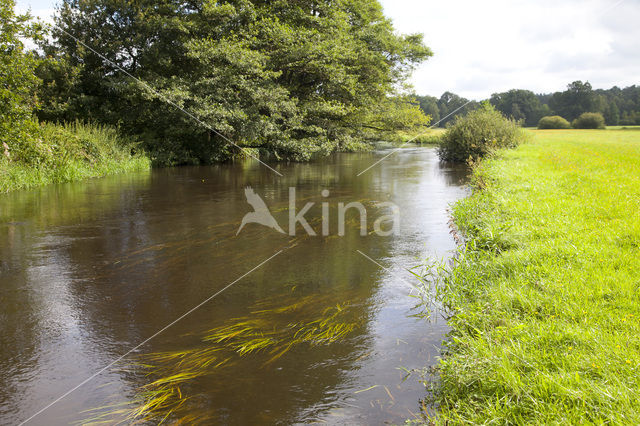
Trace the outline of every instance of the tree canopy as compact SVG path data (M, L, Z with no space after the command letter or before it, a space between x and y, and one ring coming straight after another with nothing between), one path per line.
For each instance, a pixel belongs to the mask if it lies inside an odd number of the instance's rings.
M37 65L37 58L31 53L25 51L23 38L40 39L42 34L42 29L39 24L30 22L30 15L16 15L14 11L15 4L13 0L0 0L0 65L0 154L9 157L17 144L24 144L31 138L35 125L32 119L32 111L36 104L35 90L38 82L34 75L34 71Z
M568 85L567 90L563 92L556 92L549 101L549 106L554 112L570 121L575 119L584 112L592 111L596 111L596 97L589 82L576 81Z
M64 0L57 11L52 43L43 47L46 53L56 59L40 66L39 73L43 80L41 118L48 120L88 120L117 125L124 131L142 136L158 164L208 163L228 158L234 154L234 147L226 142L227 138L239 145L263 149L280 158L304 160L317 153L325 153L357 145L372 128L379 128L381 114L397 113L398 99L407 78L415 66L432 55L419 35L397 35L390 20L384 16L381 5L375 0L310 1L206 0L185 1L173 0ZM417 107L407 107L402 120L384 121L383 129L425 123L425 117ZM130 75L146 83L135 82Z
M491 104L496 107L498 111L502 112L505 116L517 121L522 121L525 126L535 126L541 118L549 113L549 108L544 106L533 92L526 90L520 90L514 89L507 92L493 94L490 99Z

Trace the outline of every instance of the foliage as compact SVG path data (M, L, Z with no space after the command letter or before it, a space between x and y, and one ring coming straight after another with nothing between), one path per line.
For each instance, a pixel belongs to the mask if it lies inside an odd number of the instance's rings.
M36 127L30 139L11 146L9 152L12 160L0 162L0 192L4 192L51 183L60 183L124 172L149 169L150 163L133 140L121 137L115 129L102 126L74 123L66 125L45 124Z
M566 91L549 94L534 94L527 90L512 90L502 93L496 93L491 96L490 101L495 107L507 117L523 123L527 127L534 127L543 116L558 115L566 117L572 120L585 112L601 112L609 126L624 125L640 125L640 86L630 86L622 89L615 87L606 90L600 89L594 90L588 82L575 81L569 85ZM444 117L468 100L446 91L439 100L428 96L416 96L424 112L433 116ZM456 112L444 120L444 124L454 120L456 116L461 115L477 107L477 103L472 103L467 107L463 108L461 113ZM431 120L435 123L439 120Z
M438 105L440 113L440 127L446 127L448 124L453 122L457 117L462 116L478 108L480 104L478 103L459 96L451 92L445 92L438 101Z
M640 382L640 307L637 288L640 281L640 218L637 213L640 196L640 177L636 171L640 158L638 136L635 132L613 131L598 133L574 130L535 132L536 141L483 163L475 172L476 179L485 183L484 189L456 205L453 216L467 237L467 247L440 286L442 301L453 315L449 323L452 328L446 355L442 360L435 398L439 408L437 424L636 424L640 422L640 403L636 395Z
M602 114L598 113L592 113L588 112L582 114L576 119L573 121L572 126L577 129L605 129L605 120Z
M496 93L491 96L490 101L493 106L505 116L518 122L522 122L527 127L535 126L538 122L548 111L548 107L543 106L533 92L526 90L518 90L514 89L503 93Z
M636 111L638 112L624 112L619 120L618 124L623 125L640 125L640 111Z
M32 135L37 126L32 119L32 111L36 104L34 93L37 83L34 71L37 65L37 58L31 53L26 51L22 40L27 38L38 39L42 37L42 29L40 24L32 22L30 15L16 15L14 11L15 4L13 0L0 0L0 145L3 149L1 153L8 161L17 144L25 144L32 139Z
M438 104L438 98L430 96L416 96L416 99L419 103L420 107L425 114L431 117L431 125L440 125L440 112Z
M606 90L595 90L598 95L603 97L607 106L603 109L591 111L602 112L608 125L629 125L640 124L640 86L633 85L622 89L616 87ZM635 115L637 120L631 119Z
M611 126L615 126L619 124L620 118L620 112L616 102L612 102L607 105L606 110L604 113L605 122Z
M264 2L255 0L199 1L188 2L173 0L126 2L115 0L65 0L57 12L53 43L43 48L57 60L41 67L43 107L39 116L51 120L77 118L110 124L119 124L124 131L140 136L159 164L208 163L226 159L239 153L229 142L270 152L278 158L300 160L353 145L378 124L380 109L389 106L394 95L416 65L431 55L420 35L396 36L390 20L384 17L381 5L376 0L314 1L309 0ZM406 110L400 124L386 122L397 128L419 124L425 118ZM119 68L148 83L148 87L136 82L122 72ZM197 120L181 112L175 105L192 113ZM108 62L90 49L106 56Z
M416 96L416 100L418 101L423 112L431 117L431 122L433 126L444 127L448 124L454 121L456 117L461 116L479 107L479 103L474 101L470 101L451 92L445 92L439 99L431 96Z
M563 92L558 92L553 95L549 101L549 106L554 113L563 117L570 121L576 119L581 113L596 110L596 96L592 89L591 83L586 82L576 81L568 85L567 91Z
M567 129L571 128L571 124L567 120L560 116L547 116L541 118L538 124L538 129Z
M389 137L384 141L400 144L407 144L436 145L440 144L445 130L440 128L430 128L428 129L417 129L414 131L399 131L389 135Z
M365 117L356 118L367 125L363 125L362 136L368 139L379 139L390 140L392 137L400 132L407 133L421 133L428 131L428 127L430 123L430 118L426 116L420 107L413 98L407 97L392 97L380 101L380 102L368 109Z
M466 162L472 163L494 153L497 149L515 147L523 140L524 135L515 122L506 118L489 103L484 103L480 109L473 111L462 117L457 117L453 125L448 128L442 138L442 142L437 150L441 160L445 161Z

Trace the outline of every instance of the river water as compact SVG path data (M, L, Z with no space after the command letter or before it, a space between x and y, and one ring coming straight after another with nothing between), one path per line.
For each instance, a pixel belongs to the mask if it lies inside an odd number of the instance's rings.
M420 284L409 271L428 258L447 258L456 247L448 228L447 206L466 195L466 170L441 165L432 148L405 148L361 175L357 175L390 152L337 154L316 163L274 165L282 177L253 161L228 165L164 169L0 195L0 413L0 423L46 425L96 421L133 421L136 409L142 409L151 424L164 419L189 423L258 424L291 424L315 422L334 424L367 424L400 423L419 414L425 389L417 369L436 364L447 325L436 312L421 318L414 286ZM247 187L262 198L281 227L287 232L291 188L295 188L297 211L307 203L315 203L304 216L318 236L311 236L299 225L293 237L251 222L236 236L243 216L253 210L244 195ZM361 236L357 210L347 212L345 236L338 235L338 203L361 202L368 214L367 236ZM391 213L386 201L399 206L399 232L384 237L372 232L374 219ZM322 236L322 214L328 217L329 235ZM155 336L115 364L111 364L151 337ZM199 307L168 328L164 328L194 308ZM90 377L87 382L64 397L60 397Z

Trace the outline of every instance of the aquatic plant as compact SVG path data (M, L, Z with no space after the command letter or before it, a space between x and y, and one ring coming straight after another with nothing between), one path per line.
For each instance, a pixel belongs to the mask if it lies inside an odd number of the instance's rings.
M242 357L263 353L268 356L263 368L274 362L296 347L303 345L319 346L332 344L346 338L363 323L364 319L354 313L352 306L336 303L336 295L311 295L293 299L283 305L281 299L269 299L256 304L248 315L231 320L220 326L204 332L201 337L202 346L182 351L154 353L143 355L120 368L122 373L145 377L148 383L139 387L136 396L130 401L97 408L87 411L92 417L83 421L82 424L163 422L169 419L173 422L197 423L206 421L205 413L197 414L185 407L193 396L184 391L188 385L201 378L215 374Z

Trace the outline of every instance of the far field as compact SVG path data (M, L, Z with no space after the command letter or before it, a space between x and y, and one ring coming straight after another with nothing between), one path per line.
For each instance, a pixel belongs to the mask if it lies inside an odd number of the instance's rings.
M459 203L453 212L457 222L469 239L467 252L443 284L445 302L458 313L450 322L453 329L448 355L441 366L440 420L444 423L540 424L591 423L640 424L640 200L640 130L533 131L533 141L484 163L475 175L476 191L472 197Z

